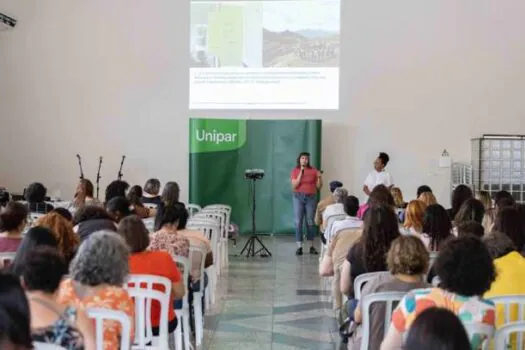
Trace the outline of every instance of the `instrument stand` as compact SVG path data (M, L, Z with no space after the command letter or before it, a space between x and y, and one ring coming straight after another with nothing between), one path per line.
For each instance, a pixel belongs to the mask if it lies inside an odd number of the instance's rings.
M239 255L243 255L246 251L246 257L253 257L259 255L262 257L271 257L272 255L268 248L264 244L257 235L256 230L256 195L255 188L256 178L246 178L251 181L252 197L251 209L252 219L252 230L251 235ZM255 248L257 242L261 246L257 251Z

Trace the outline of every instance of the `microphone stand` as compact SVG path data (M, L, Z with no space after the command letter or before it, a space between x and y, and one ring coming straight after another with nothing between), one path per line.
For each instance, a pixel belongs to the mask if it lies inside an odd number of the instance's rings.
M99 162L97 174L96 179L96 197L98 200L99 196L99 189L101 176L100 175L101 168L102 162L103 157L101 155L99 158Z
M78 153L76 156L77 157L80 171L80 179L82 180L84 179L84 175L82 166L81 157Z
M118 180L121 180L123 175L122 172L123 165L126 157L127 156L123 155L121 161L120 168L118 174Z

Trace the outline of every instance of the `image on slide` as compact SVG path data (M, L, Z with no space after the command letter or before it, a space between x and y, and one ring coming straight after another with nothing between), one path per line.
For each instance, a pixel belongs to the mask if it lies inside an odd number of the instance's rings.
M195 1L191 2L190 57L190 68L232 68L299 67L339 67L340 37L340 0L292 0L242 1Z
M266 1L263 6L263 67L339 67L340 37L340 1Z

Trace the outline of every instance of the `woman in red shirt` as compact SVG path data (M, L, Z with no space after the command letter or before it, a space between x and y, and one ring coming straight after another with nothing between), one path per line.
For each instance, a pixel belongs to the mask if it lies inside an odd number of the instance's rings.
M317 191L321 188L322 184L321 172L309 164L310 154L306 152L303 152L298 155L296 167L292 171L290 175L293 192L293 203L295 223L295 230L296 240L298 248L295 255L303 255L302 245L303 237L303 222L306 221L307 233L307 239L310 243L310 254L319 254L314 246L314 238L317 232L314 221L314 217L317 204Z

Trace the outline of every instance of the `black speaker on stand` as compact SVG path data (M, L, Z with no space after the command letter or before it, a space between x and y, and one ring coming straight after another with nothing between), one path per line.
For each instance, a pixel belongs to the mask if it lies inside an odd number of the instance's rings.
M251 189L251 208L252 230L251 235L242 250L240 255L244 255L246 252L246 257L253 257L259 255L262 257L271 257L272 255L268 248L264 244L257 235L256 230L256 181L261 180L264 176L264 170L256 169L249 169L245 171L244 179L250 181ZM260 248L256 250L256 244L260 244Z

